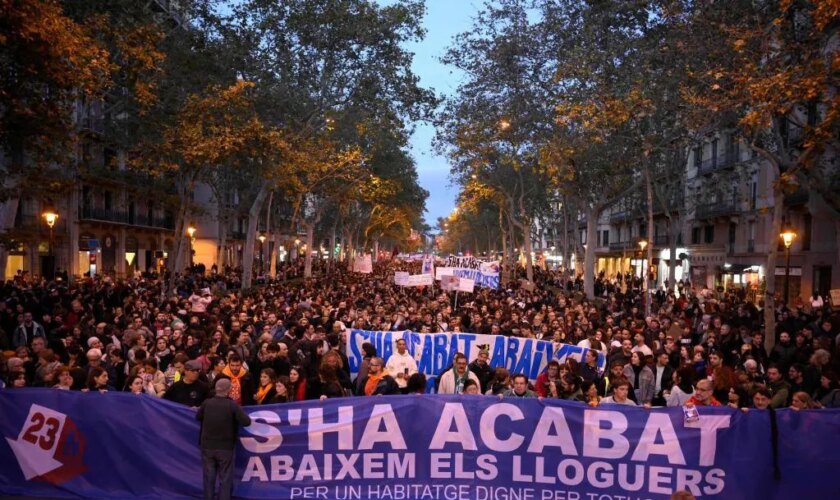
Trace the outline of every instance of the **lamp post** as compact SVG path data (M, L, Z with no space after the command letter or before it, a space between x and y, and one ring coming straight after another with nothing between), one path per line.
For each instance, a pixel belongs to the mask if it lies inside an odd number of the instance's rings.
M53 279L55 272L55 265L53 255L53 234L54 226L59 216L53 209L48 209L42 214L48 226L49 230L48 256L49 262L49 274L48 278Z
M260 242L260 275L264 275L264 244L267 238L265 234L261 233L258 238Z
M784 290L785 304L789 307L790 298L789 295L790 262L790 249L793 242L797 235L791 228L786 228L780 235L783 241L786 251L785 281Z
M648 279L646 267L647 261L645 254L645 250L648 245L648 241L642 238L638 243L641 250L643 259L641 266L642 288L643 296L645 307L645 315L649 317L650 311L650 302L648 294Z
M189 235L190 244L189 248L190 258L189 260L190 266L191 271L194 265L194 260L193 256L194 252L194 241L195 237L196 229L193 225L189 225L187 229L188 237Z

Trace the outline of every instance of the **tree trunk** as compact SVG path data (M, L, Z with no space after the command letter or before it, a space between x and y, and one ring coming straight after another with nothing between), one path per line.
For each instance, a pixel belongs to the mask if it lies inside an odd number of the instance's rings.
M564 274L568 275L570 267L569 248L569 242L568 219L569 217L568 206L565 202L563 205L563 222L564 226L563 233L562 260Z
M226 245L228 226L228 218L227 209L220 203L219 210L220 216L218 222L218 233L216 257L216 264L220 275L223 275L226 264L226 253L225 249Z
M265 273L265 264L269 258L270 250L272 239L272 234L270 222L271 222L271 215L274 190L269 194L269 198L267 202L266 217L265 221L266 241L262 246L261 251L262 251L261 260L263 269L263 273Z
M277 272L277 263L279 256L279 248L281 244L281 236L279 231L272 232L272 237L269 241L273 241L273 245L270 253L269 276L272 278L276 278Z
M80 220L79 207L80 190L79 185L74 185L71 190L67 208L67 232L68 244L65 246L68 253L67 263L68 269L64 269L67 271L68 279L71 283L75 280L75 276L80 266L80 260L78 248L78 243L80 235L80 231L79 220Z
M526 259L526 277L529 282L533 282L533 262L531 233L532 225L531 221L529 219L522 227L524 235L524 247Z
M676 217L672 216L669 220L669 249L670 255L668 280L670 289L675 291L679 289L676 285L676 269L679 256L676 254L678 237L680 233L680 220Z
M194 188L194 177L183 181L179 194L181 201L176 219L175 230L175 235L173 241L173 250L168 259L168 266L170 274L166 290L168 294L173 295L176 293L176 282L178 273L183 270L184 244L186 236L187 219L189 214L189 203L190 195Z
M571 237L573 238L573 248L575 264L574 274L570 274L570 278L575 278L575 276L581 274L582 260L583 254L581 240L579 233L579 226L577 220L577 213L569 219L572 225ZM587 230L587 239L588 237L588 228ZM597 221L596 226L597 228Z
M501 262L503 270L501 274L500 279L503 285L507 283L508 254L510 250L508 246L508 233L505 227L503 216L503 212L501 208L499 208L498 217L501 239L502 257Z
M345 231L345 244L343 248L344 254L344 258L346 259L347 269L348 272L352 272L353 268L353 258L354 260L353 251L353 232L349 229Z
M784 207L784 196L780 187L773 187L773 194L774 205L773 209L770 235L766 240L768 243L768 252L765 269L765 282L766 286L765 293L764 315L765 325L765 336L764 343L765 349L768 353L772 351L776 341L775 334L775 275L778 245L778 239L781 232L782 218Z
M378 262L379 258L379 248L380 244L378 238L374 240L373 249L373 261L374 263Z
M647 252L646 257L646 266L643 265L643 270L642 275L644 286L645 295L644 299L645 303L645 316L649 317L651 313L652 301L651 281L650 277L651 273L651 266L653 261L654 233L653 204L653 189L649 170L646 166L644 170L646 188L647 204L647 236L648 244L646 248Z
M594 283L595 279L594 272L594 259L595 247L594 243L597 237L597 229L598 219L600 215L598 208L592 207L587 210L586 241L584 260L584 292L589 299L594 298Z
M269 192L269 187L267 181L263 183L249 210L248 219L248 227L246 237L245 245L243 249L243 268L242 281L241 285L242 289L248 289L252 287L254 258L256 235L261 211Z
M328 252L328 256L327 265L328 272L332 271L332 268L335 262L335 251L337 239L337 219L332 228Z
M306 246L304 264L305 264L304 273L304 277L308 279L312 277L312 256L314 237L314 223L312 224L305 224L306 232Z
M509 258L510 260L508 267L508 280L513 280L517 275L518 256L515 229L510 217L507 217L508 228L508 232L510 240L509 246L510 254Z

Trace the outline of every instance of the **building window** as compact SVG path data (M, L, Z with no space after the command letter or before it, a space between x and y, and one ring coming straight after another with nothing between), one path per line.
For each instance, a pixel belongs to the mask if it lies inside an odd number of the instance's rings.
M729 232L728 237L729 245L734 246L736 241L736 236L737 224L733 223L729 223Z
M701 229L700 227L694 227L692 228L691 237L691 244L695 245L700 243L700 239Z
M812 218L811 214L803 214L803 231L801 243L801 249L804 251L810 250L811 243L812 227Z
M702 148L700 147L695 147L694 150L694 160L695 166L699 167L702 161Z
M807 122L808 126L812 128L817 125L819 111L816 102L810 102L807 106Z
M609 232L610 231L607 230L603 231L603 241L602 246L608 246L609 244Z
M712 225L708 225L704 227L704 242L708 244L710 244L714 242L714 226Z
M712 150L711 151L712 164L713 166L717 164L718 148L718 139L716 138L712 141L711 146Z

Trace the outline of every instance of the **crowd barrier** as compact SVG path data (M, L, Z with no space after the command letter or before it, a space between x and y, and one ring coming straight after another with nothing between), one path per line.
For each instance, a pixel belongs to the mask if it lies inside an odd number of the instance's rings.
M343 499L614 500L667 498L674 490L685 489L702 498L739 499L833 498L837 493L836 473L840 468L840 410L776 411L774 427L768 411L743 412L726 408L700 408L700 420L686 423L682 408L648 410L616 406L593 408L574 402L470 396L421 395L334 399L246 408L254 423L240 432L235 471L235 495L244 498L326 498ZM44 389L0 390L0 494L55 497L136 498L182 498L202 495L202 472L198 441L199 426L194 410L159 399L125 393L81 393Z

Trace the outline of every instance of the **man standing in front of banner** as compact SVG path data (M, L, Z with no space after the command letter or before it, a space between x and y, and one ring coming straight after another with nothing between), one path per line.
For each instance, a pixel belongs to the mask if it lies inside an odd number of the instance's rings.
M406 392L408 378L418 371L416 362L412 356L406 351L406 341L401 338L396 341L397 351L390 356L386 364L386 371L394 378L402 393Z
M200 436L200 445L202 454L204 494L205 499L212 500L215 496L215 490L217 475L220 481L219 500L231 499L233 483L234 453L239 426L247 427L251 425L251 418L229 396L231 388L231 380L222 377L215 385L215 397L205 400L198 410L196 417L201 423Z
M448 370L442 374L438 391L441 394L459 394L463 393L464 386L467 380L472 379L480 388L480 382L474 373L469 371L467 359L465 355L461 353L455 353L453 361L453 368Z

